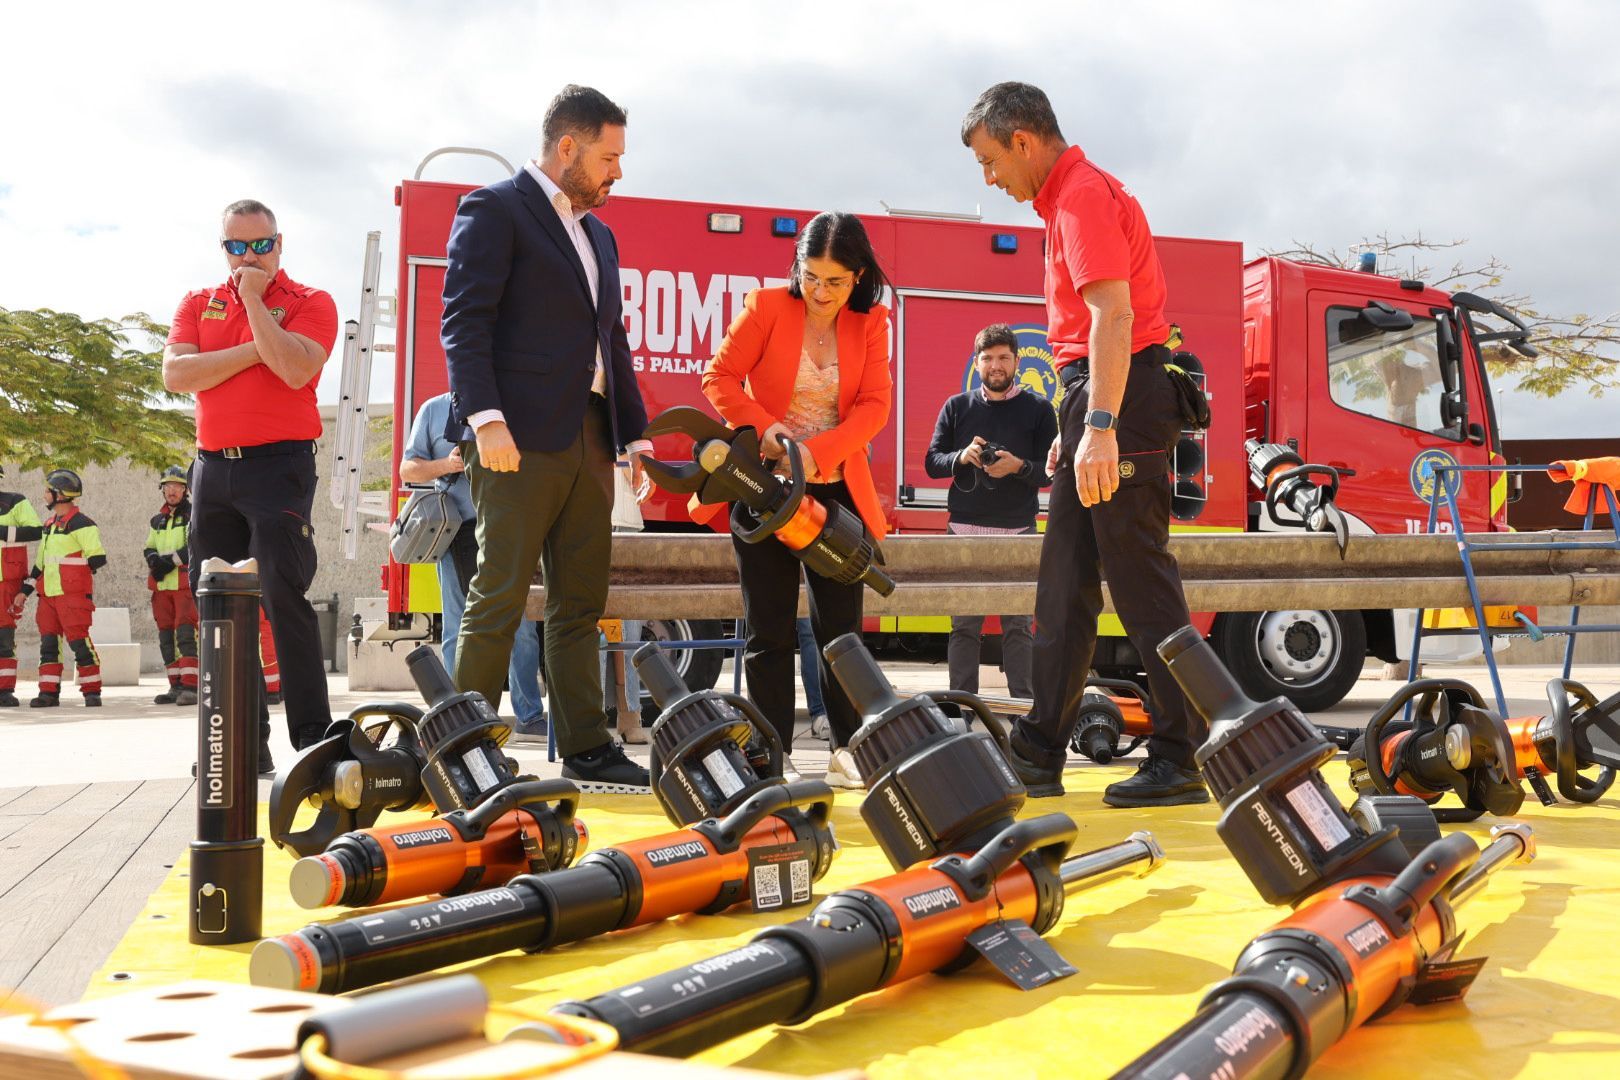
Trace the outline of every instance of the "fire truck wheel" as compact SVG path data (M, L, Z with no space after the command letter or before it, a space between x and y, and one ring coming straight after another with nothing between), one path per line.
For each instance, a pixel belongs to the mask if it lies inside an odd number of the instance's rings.
M641 634L644 641L670 642L725 639L731 635L727 624L719 620L668 619L643 621ZM695 692L714 688L728 653L720 649L674 649L669 653L678 673L690 691ZM649 724L658 714L658 708L644 690L642 698L642 711Z
M1262 701L1281 695L1287 697L1303 712L1329 709L1343 699L1362 672L1366 655L1365 625L1360 611L1285 610L1281 611L1222 613L1216 620L1210 642L1249 697Z

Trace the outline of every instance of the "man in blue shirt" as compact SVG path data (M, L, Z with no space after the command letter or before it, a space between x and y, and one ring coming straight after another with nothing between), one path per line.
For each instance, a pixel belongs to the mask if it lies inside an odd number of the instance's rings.
M462 524L450 546L437 562L442 611L442 653L445 667L453 673L457 642L468 588L477 565L476 515L458 444L445 436L452 423L450 394L445 393L424 401L417 414L400 465L401 482L415 484L442 484L463 517ZM516 634L508 670L508 684L517 721L511 742L545 742L547 731L544 703L538 680L540 640L538 623L525 619Z

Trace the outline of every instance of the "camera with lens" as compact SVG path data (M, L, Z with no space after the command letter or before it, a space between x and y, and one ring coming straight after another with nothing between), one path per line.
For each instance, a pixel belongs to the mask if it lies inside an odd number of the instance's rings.
M987 442L980 446L979 457L980 464L986 467L994 464L1007 449L1003 444Z

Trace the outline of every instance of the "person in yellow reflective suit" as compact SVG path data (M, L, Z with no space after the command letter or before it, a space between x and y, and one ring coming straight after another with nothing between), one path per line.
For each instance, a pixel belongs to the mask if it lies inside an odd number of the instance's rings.
M13 618L21 614L28 596L37 589L41 597L35 614L41 638L38 696L30 701L31 708L59 706L62 674L61 643L64 637L74 654L84 705L97 708L102 704L99 659L88 631L93 613L93 574L108 562L95 521L78 509L75 500L82 496L82 482L73 470L55 469L46 478L47 505L53 512L43 526L40 544L30 578L21 585L10 608Z
M188 577L188 537L191 514L186 470L176 464L164 469L158 481L164 504L152 518L143 554L148 565L153 614L159 633L159 644L169 683L168 689L154 698L154 703L188 706L197 704L197 635L198 615Z

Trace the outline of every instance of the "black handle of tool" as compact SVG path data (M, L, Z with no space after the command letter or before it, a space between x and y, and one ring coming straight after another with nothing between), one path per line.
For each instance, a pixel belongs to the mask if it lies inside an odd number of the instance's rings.
M1249 991L1225 994L1141 1056L1114 1074L1114 1080L1184 1080L1188 1077L1221 1077L1225 1080L1293 1080L1302 1075L1309 1061L1296 1062L1299 1043L1292 1018L1280 1005L1261 993Z
M978 695L963 691L949 690L929 691L928 696L936 702L953 704L971 709L988 731L1006 758L1011 759L1010 737L1007 728Z
M1414 680L1397 690L1367 722L1363 744L1368 776L1378 794L1396 795L1395 782L1384 765L1381 743L1386 727L1406 704L1419 695L1428 696L1428 702L1414 710L1413 738L1433 727L1433 709L1447 690L1456 690L1466 695L1472 703L1483 709L1485 704L1477 689L1463 680L1452 678Z
M1600 709L1600 704L1590 689L1575 680L1555 679L1548 684L1557 784L1560 794L1570 801L1585 804L1594 803L1608 791L1615 779L1615 770L1608 766L1601 767L1595 777L1589 780L1580 774L1582 763L1578 751L1575 727L1571 713L1570 697L1575 698L1583 710Z
M574 819L580 796L577 786L567 779L554 778L542 780L524 780L497 790L469 811L461 812L466 840L481 840L490 826L512 809L543 803L556 803L552 812L562 827L569 827Z
M806 815L818 829L824 826L830 817L833 795L832 787L820 780L801 780L791 783L770 785L763 788L725 818L708 820L692 826L693 830L703 833L721 854L735 851L750 830L769 817L791 808L806 808Z
M1036 854L1054 876L1078 835L1078 826L1067 814L1051 813L1016 822L996 835L971 856L952 854L935 861L930 867L955 880L970 900L977 901L987 896L998 878L1026 855Z

